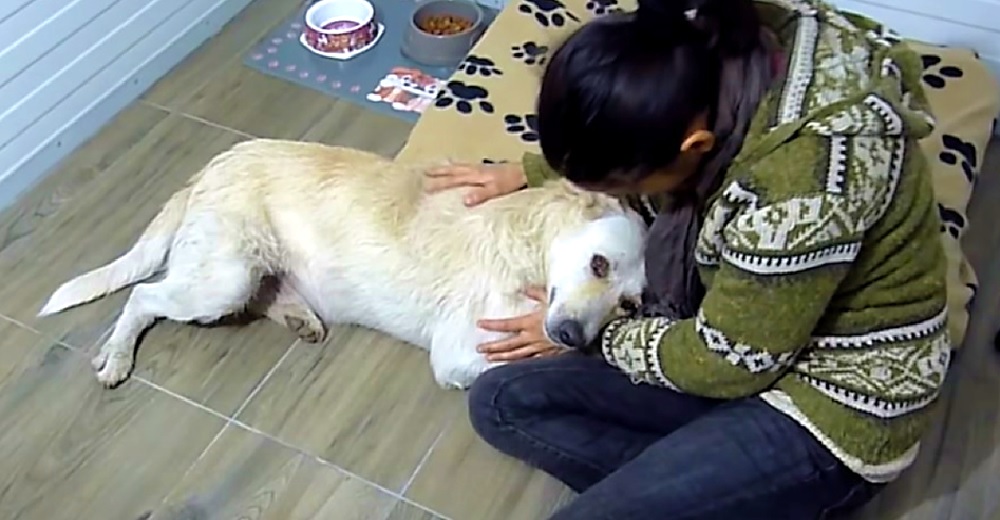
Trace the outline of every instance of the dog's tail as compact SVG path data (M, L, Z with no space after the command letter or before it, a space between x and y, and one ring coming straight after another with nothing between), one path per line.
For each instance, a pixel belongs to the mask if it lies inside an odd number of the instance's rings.
M55 314L72 307L87 303L152 276L163 267L175 235L183 220L191 191L190 186L174 194L154 218L132 248L126 253L109 264L79 276L65 283L57 289L40 311L39 316Z

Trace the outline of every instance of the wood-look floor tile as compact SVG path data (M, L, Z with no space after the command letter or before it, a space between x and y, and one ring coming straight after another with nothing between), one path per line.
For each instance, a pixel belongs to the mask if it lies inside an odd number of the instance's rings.
M171 108L178 108L197 90L215 79L215 75L229 64L237 64L243 59L243 53L303 4L302 0L258 0L253 2L214 37L208 41L150 88L144 95L142 99ZM255 100L246 100L253 105Z
M225 424L219 418L140 383L128 383L115 392L108 392L93 380L88 362L78 353L43 340L30 346L36 352L32 363L21 363L21 370L8 376L0 389L0 518L59 520L82 519L135 519L158 505Z
M415 507L403 501L398 501L385 520L439 520L443 517Z
M24 246L0 257L0 313L24 322L51 338L85 349L93 349L101 334L108 330L123 305L127 291L55 316L36 319L35 313L58 285L76 275L106 263L127 250L170 195L179 188L213 156L243 138L234 134L178 116L170 116L151 129L128 149L121 148L118 159L104 159L111 165L61 204L60 210L39 222L22 240ZM179 394L204 404L224 414L232 414L296 338L279 325L262 321L247 327L203 328L166 323L157 324L140 344L135 372ZM45 189L64 184L54 181L41 186L29 196L46 201ZM100 156L99 152L85 149L80 153ZM73 176L69 170L55 175Z
M573 492L554 479L496 451L475 434L463 409L461 416L450 425L423 465L406 493L408 498L455 520L534 520L545 518L560 505L572 498Z
M286 138L294 139L303 135L321 120L337 101L314 91L297 86L287 81L265 75L239 63L233 63L224 67L210 82L194 91L186 102L176 108L181 111L217 124L259 137Z
M229 64L209 83L193 92L189 100L179 105L177 109L193 116L258 137L302 139L354 147L391 156L400 149L408 136L412 125L404 121L368 111L348 101L335 99L283 80L267 76L240 63Z
M206 406L226 416L232 416L296 340L296 336L285 328L267 320L262 319L246 325L207 327L163 321L157 324L145 335L138 349L134 374ZM87 350L88 357L96 354L100 342L94 342Z
M66 207L68 203L87 189L90 184L105 173L110 166L141 140L167 116L166 112L144 105L134 104L115 117L110 123L51 172L32 190L20 196L13 205L0 214L0 258L8 258L15 255L25 255L25 248L38 227Z
M373 331L349 327L333 328L329 339L322 345L298 344L248 404L239 419L289 444L309 452L391 490L401 489L441 431L464 405L464 394L439 389L432 379L427 354L417 348L405 345Z
M36 347L42 339L42 335L21 327L9 321L0 318L0 393L8 382L17 377L30 367L36 364L45 351Z
M170 494L163 508L152 515L152 520L251 518L259 520L286 520L325 519L347 520L434 519L434 515L396 498L362 481L320 462L311 456L286 447L265 437L230 425L187 476L182 484Z
M319 121L304 133L300 139L311 141L316 141L328 144L355 148L377 153L386 157L394 157L405 144L413 125L407 122L367 110L359 106L346 101L336 101Z
M58 315L40 319L36 317L37 311L57 287L74 276L109 262L129 249L165 201L210 159L242 138L234 134L177 116L169 116L154 127L122 154L104 171L62 204L60 210L35 226L31 233L21 238L25 245L10 254L0 255L0 313L14 318L56 338L73 329L99 326L120 308L121 298L110 298ZM43 198L45 186L41 186L28 196Z

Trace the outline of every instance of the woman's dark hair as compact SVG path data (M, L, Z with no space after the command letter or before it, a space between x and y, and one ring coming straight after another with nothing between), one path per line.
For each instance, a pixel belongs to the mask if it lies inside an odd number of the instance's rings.
M693 236L700 225L698 214L706 198L719 187L726 168L740 150L757 107L772 83L772 50L752 0L640 0L637 12L604 16L582 26L554 52L544 73L537 108L538 133L545 160L569 180L584 187L635 182L675 162L682 142L697 117L705 113L716 138L715 148L706 156L696 176L686 184L691 190L672 204L664 229L652 229L649 245L663 250L647 253L647 271L666 270L661 282L650 272L650 287L658 283L681 284L686 288L660 289L666 299L686 315L694 311L703 293L693 263ZM685 258L670 256L680 248ZM658 253L662 261L650 263ZM685 280L677 280L682 269Z
M568 179L582 185L601 185L615 175L633 181L671 164L678 155L681 142L697 116L707 112L711 129L716 134L717 146L701 175L713 177L717 170L724 169L740 149L752 116L771 83L771 51L752 0L640 0L636 13L606 15L580 27L552 56L543 77L537 108L538 128L544 159Z

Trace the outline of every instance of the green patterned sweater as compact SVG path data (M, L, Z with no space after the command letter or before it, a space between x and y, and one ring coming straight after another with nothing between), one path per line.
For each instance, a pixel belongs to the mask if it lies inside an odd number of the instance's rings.
M787 75L760 106L744 145L707 208L695 255L707 292L696 318L678 321L661 318L618 319L606 327L601 339L605 360L629 374L636 383L658 385L701 396L730 399L756 395L806 428L849 468L872 482L889 482L912 462L950 362L950 344L946 329L945 257L939 239L940 223L928 166L916 141L929 134L933 123L919 81L922 67L917 56L876 23L814 1L774 0L758 2L763 19L779 36L787 55ZM556 175L538 154L525 154L524 165L530 185ZM655 200L644 198L628 201L649 219L659 210Z

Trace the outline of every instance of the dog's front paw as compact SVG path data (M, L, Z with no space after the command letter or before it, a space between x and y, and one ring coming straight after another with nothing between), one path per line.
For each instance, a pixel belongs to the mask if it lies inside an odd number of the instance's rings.
M468 389L472 384L476 378L476 374L470 374L460 370L449 370L443 371L435 370L434 376L435 380L439 387L445 390L456 390L463 391Z
M92 365L96 371L97 380L107 388L112 388L116 387L128 379L133 367L134 362L134 358L132 354L126 350L109 348L104 347L99 354L92 359Z
M459 382L451 381L438 381L439 386L444 390L451 390L464 391L468 389L471 384Z

